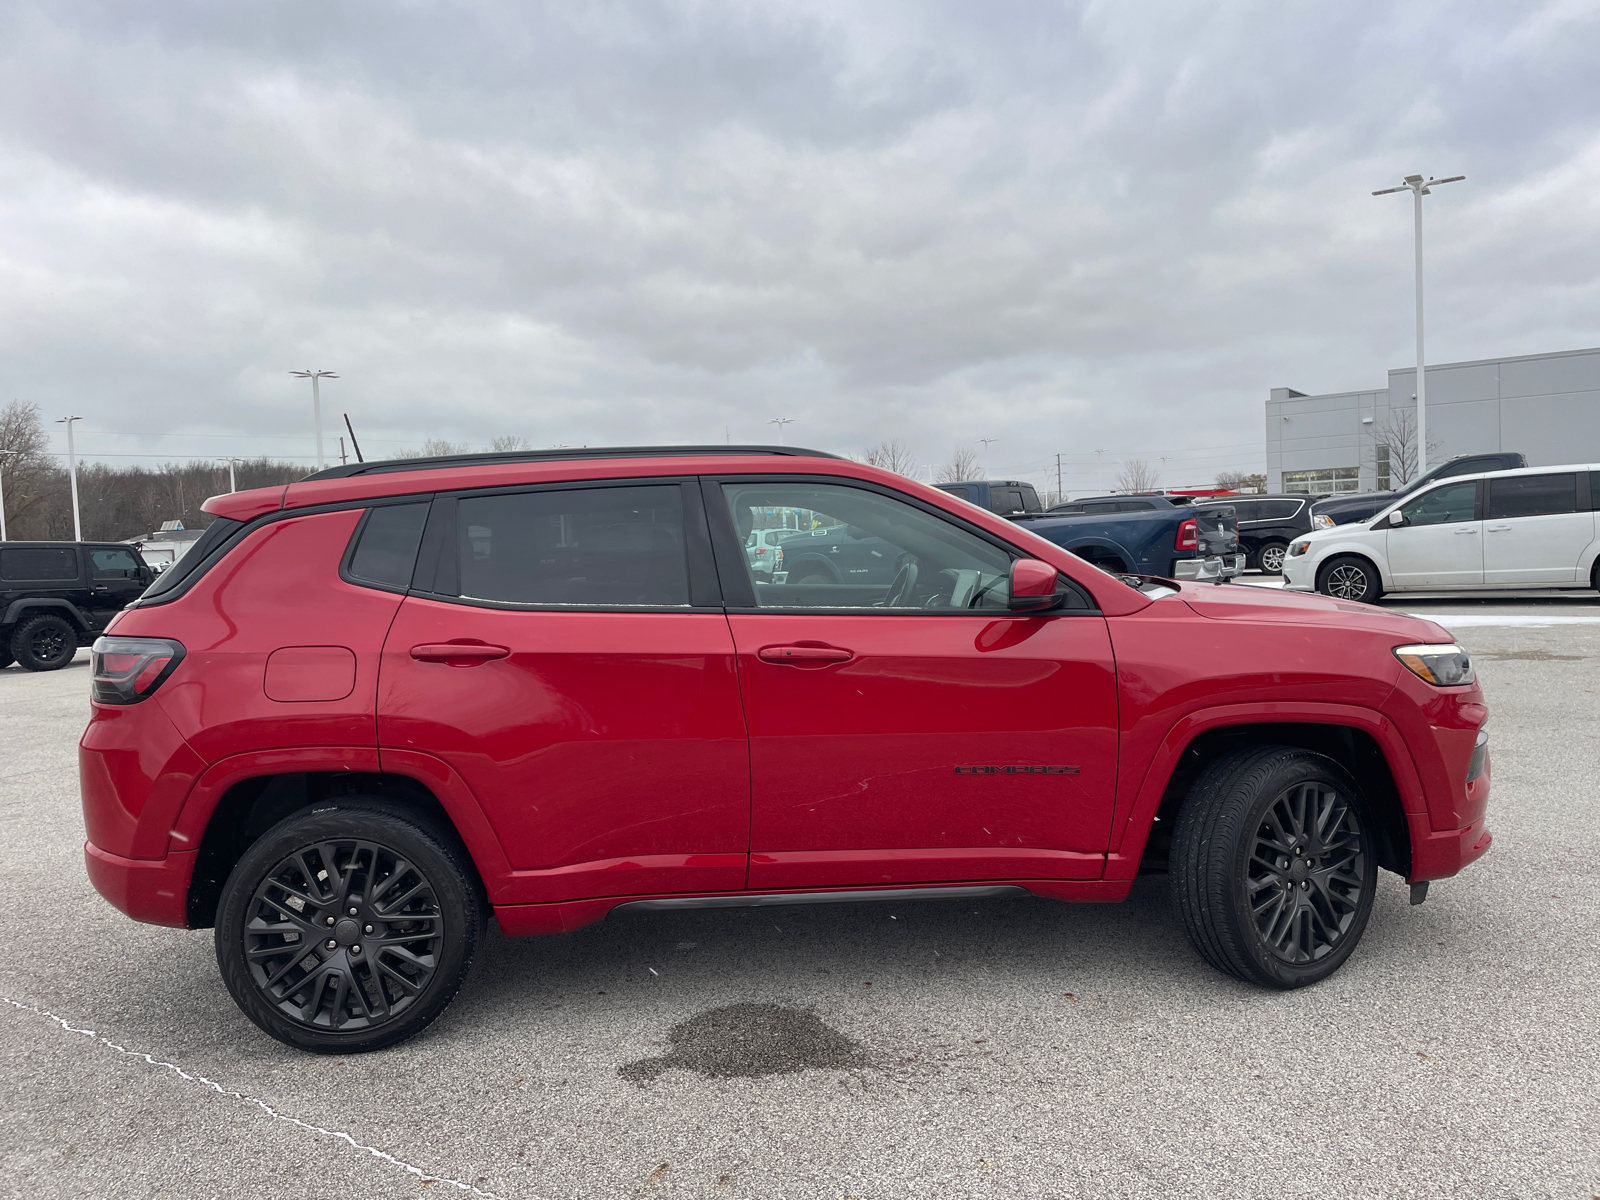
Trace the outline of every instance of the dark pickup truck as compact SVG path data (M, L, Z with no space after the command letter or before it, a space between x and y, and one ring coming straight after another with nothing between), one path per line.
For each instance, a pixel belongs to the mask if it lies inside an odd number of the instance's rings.
M15 663L31 671L55 670L71 662L78 648L88 646L113 617L142 593L154 576L137 549L124 543L32 542L0 541L0 668Z
M1240 554L1237 515L1231 502L1181 502L1157 495L1111 498L1117 511L1104 511L1106 504L1078 514L1041 511L1033 485L1004 481L962 481L934 486L1025 524L1030 530L1109 572L1194 580L1232 577L1243 571L1246 559ZM1019 508L996 507L1013 504L1012 490L1018 490Z
M1400 489L1331 497L1313 502L1310 513L1313 530L1367 520L1397 500L1439 479L1469 474L1522 468L1528 466L1525 456L1518 452L1495 452L1491 453L1456 455Z

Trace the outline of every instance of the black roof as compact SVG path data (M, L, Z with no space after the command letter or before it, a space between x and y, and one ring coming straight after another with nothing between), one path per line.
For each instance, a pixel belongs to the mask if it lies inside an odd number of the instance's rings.
M494 452L389 460L343 465L326 469L307 476L306 480L334 479L370 474L511 463L614 458L679 457L714 455L767 455L837 459L841 456L822 451L798 447L751 445L690 445L593 448L568 448L530 451Z

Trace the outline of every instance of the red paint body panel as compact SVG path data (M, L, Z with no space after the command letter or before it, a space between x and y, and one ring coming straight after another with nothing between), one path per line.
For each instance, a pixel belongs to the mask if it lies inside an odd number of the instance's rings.
M166 835L172 848L181 851L198 849L207 824L221 799L232 786L252 778L298 773L377 772L380 768L376 748L372 746L309 746L257 751L231 756L214 763L198 776L170 820Z
M167 830L205 764L158 705L150 701L124 706L95 705L79 746L80 788L88 840L110 854L139 859L157 859L167 852Z
M175 852L154 860L128 858L110 853L87 841L84 848L87 872L94 887L112 905L132 918L149 923L179 928L187 928L187 898L196 858L196 852Z
M233 520L246 521L273 511L283 508L287 487L279 486L241 491L209 497L201 506L203 512Z
M748 749L727 621L718 614L518 611L475 607L411 597L406 600L388 635L378 707L382 748L428 752L450 764L478 799L514 870L548 870L586 864L600 879L612 879L612 860L674 855L686 863L705 855L739 856L738 866L684 867L689 888L742 888L749 827ZM459 639L511 647L511 656L464 667L413 659L411 647Z
M280 648L272 652L267 659L263 689L269 700L286 703L297 703L344 700L354 691L357 671L355 653L343 646L296 646Z

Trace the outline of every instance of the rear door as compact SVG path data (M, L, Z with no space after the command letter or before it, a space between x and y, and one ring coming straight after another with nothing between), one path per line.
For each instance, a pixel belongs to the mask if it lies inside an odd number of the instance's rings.
M378 708L379 753L422 752L446 761L474 792L520 880L518 895L529 902L654 892L731 890L744 887L749 825L748 751L729 628L721 607L698 488L694 483L654 481L548 486L460 494L436 500L424 543L424 567L397 615L385 643ZM744 546L731 549L745 565Z
M1578 581L1579 562L1595 538L1595 517L1589 510L1588 473L1564 472L1486 480L1488 491L1484 539L1484 583L1493 586L1505 586L1572 583Z
M1482 521L1478 519L1478 481L1440 484L1408 500L1400 509L1405 524L1385 530L1386 551L1391 573L1391 588L1447 588L1481 586L1484 580Z
M776 888L1015 878L1098 878L1108 835L1116 754L1115 673L1106 621L1084 602L1056 616L1013 616L1008 607L1009 567L1020 551L888 491L846 480L732 479L708 486L707 499L723 574L751 738L752 811L750 887ZM890 549L898 565L892 579L858 583L771 583L749 574L734 531L756 510L784 505L814 510Z

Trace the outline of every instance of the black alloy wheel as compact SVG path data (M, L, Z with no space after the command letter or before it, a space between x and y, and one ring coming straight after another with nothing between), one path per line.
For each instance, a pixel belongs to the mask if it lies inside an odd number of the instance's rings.
M1282 573L1284 562L1287 555L1287 544L1280 542L1269 542L1261 547L1257 554L1257 566L1263 573L1276 575Z
M12 637L10 652L16 662L29 671L50 671L62 668L72 661L78 647L78 631L72 623L58 615L47 613L28 618L18 625Z
M1353 778L1335 761L1305 750L1280 746L1247 748L1216 760L1204 771L1186 799L1174 831L1169 880L1175 906L1196 948L1210 964L1243 980L1277 988L1296 988L1326 978L1350 956L1366 927L1376 888L1376 850L1363 799Z
M1367 560L1354 556L1342 556L1334 559L1322 568L1318 582L1318 590L1331 598L1368 603L1375 602L1381 594L1381 586L1377 571Z
M290 1045L321 1053L348 1053L381 1048L416 1034L442 1013L465 979L484 921L477 885L452 838L401 813L373 806L370 800L311 810L286 818L251 846L230 875L216 919L217 952L225 983L244 1012L264 1030Z

